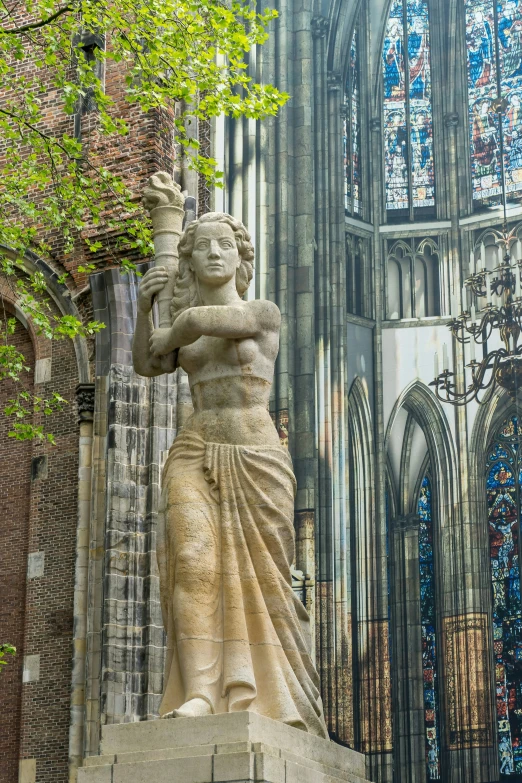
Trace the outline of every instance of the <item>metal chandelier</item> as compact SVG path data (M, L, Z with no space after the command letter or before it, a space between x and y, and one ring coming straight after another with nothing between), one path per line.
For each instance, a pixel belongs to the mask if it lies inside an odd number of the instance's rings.
M517 237L515 228L509 233L507 222L503 143L502 134L502 116L507 104L505 98L495 101L493 107L498 114L500 129L500 149L502 189L502 202L504 214L503 229L496 242L498 255L498 265L492 270L486 269L485 246L481 244L479 269L477 268L474 249L470 255L470 276L464 280L462 291L462 308L460 314L453 317L448 326L454 338L462 345L469 345L469 363L464 366L470 369L471 383L463 390L457 389L456 374L449 370L447 347L443 345L442 372L439 371L438 355L435 353L435 379L431 383L439 400L458 406L467 404L473 400L483 404L489 400L496 387L503 387L515 400L522 385L522 345L520 341L522 330L522 243ZM496 331L503 346L493 351L487 351L488 341ZM476 346L482 348L482 359L476 360Z

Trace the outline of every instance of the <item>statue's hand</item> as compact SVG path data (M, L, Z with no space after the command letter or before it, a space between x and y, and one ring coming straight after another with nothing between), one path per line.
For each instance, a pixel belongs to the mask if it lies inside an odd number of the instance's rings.
M153 357L158 358L172 352L173 349L171 343L171 329L167 328L158 328L153 331L149 341L149 346L150 352Z
M168 281L168 275L165 267L153 267L146 272L139 286L138 299L138 309L146 315L151 311L154 296L161 291Z

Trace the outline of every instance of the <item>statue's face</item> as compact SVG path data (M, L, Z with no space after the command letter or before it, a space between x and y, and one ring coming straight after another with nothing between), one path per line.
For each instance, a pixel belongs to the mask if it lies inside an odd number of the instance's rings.
M217 222L201 223L196 230L194 245L190 267L200 281L208 285L223 285L235 277L236 272L241 262L234 234L229 225Z

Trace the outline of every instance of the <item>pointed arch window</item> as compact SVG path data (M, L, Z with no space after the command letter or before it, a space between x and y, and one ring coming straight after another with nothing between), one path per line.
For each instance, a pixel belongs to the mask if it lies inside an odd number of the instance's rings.
M430 477L426 475L422 480L417 508L417 512L420 518L419 533L420 602L421 618L423 683L426 768L426 780L440 780L440 730L438 704L437 649L436 636L435 599L435 579L433 533L432 496Z
M345 186L345 210L346 214L362 216L361 148L360 99L360 68L359 45L359 33L357 28L353 34L350 50L350 58L345 93L344 142Z
M522 6L517 0L466 0L466 33L468 76L468 90L472 181L474 203L478 206L500 204L502 189L502 146L506 192L509 200L519 199L522 194ZM500 97L506 99L507 105L500 128L498 116L494 109L493 102Z
M513 416L504 422L496 439L489 450L486 466L486 485L488 512L492 597L493 641L494 652L499 762L501 776L505 776L522 773L522 608L520 588L520 513L522 473L522 463L520 459L520 431L517 417Z
M427 0L393 0L386 30L382 59L384 86L384 125L386 208L389 218L419 217L433 215L435 205L435 182L434 165L429 24Z

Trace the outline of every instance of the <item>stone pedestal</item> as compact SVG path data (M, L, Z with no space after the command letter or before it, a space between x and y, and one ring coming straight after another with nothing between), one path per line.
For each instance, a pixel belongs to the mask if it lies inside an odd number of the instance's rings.
M199 718L160 720L104 726L102 733L102 755L86 758L79 772L78 783L231 783L334 783L345 781L352 783L365 783L365 762L364 755L253 713L240 712Z

